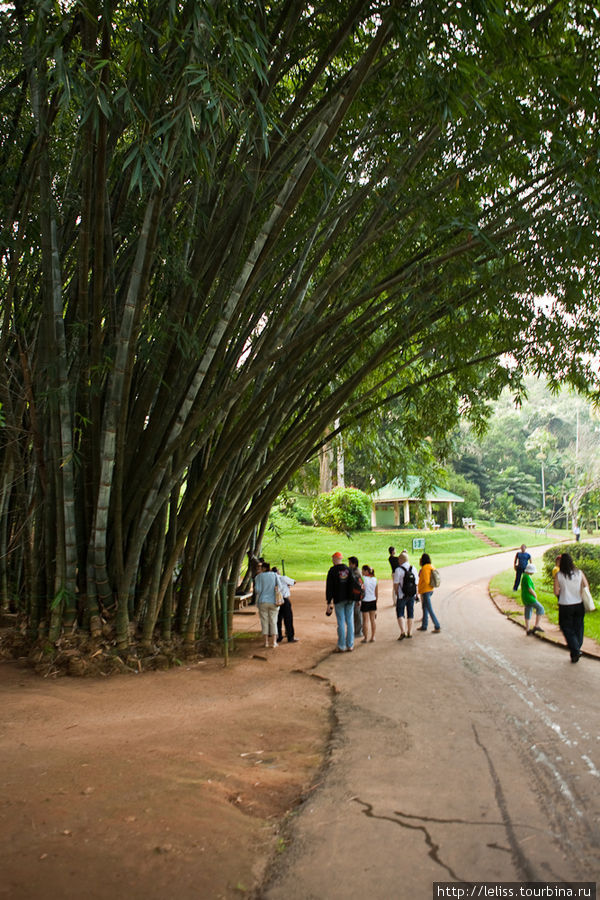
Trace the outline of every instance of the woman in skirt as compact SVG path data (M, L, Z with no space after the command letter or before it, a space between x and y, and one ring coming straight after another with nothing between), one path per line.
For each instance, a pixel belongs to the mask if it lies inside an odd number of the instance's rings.
M363 565L362 570L362 575L365 591L365 595L361 602L361 608L363 628L363 635L362 642L372 642L375 640L376 622L376 615L378 595L378 583L373 569L367 565ZM368 637L369 627L370 623L370 638Z

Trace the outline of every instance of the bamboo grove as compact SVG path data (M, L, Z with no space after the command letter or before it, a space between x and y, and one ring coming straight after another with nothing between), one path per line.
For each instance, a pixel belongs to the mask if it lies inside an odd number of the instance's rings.
M598 349L598 19L592 3L418 2L243 0L19 0L0 8L2 86L0 93L2 232L0 573L2 602L31 637L54 642L67 631L111 629L116 649L178 638L192 651L198 640L218 637L223 604L229 604L276 496L338 421L341 430L391 401L402 410L402 442L415 451L527 370L593 389L591 359Z

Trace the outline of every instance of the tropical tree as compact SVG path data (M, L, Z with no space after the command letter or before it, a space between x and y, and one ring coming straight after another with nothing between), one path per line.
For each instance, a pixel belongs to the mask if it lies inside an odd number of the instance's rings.
M528 475L519 470L516 466L510 466L500 472L492 478L492 491L494 495L502 493L510 496L518 507L536 508L540 507L540 488L534 476Z
M477 516L480 511L481 503L481 495L477 484L471 482L462 475L456 473L450 472L447 479L447 485L450 491L464 498L463 502L454 505L454 515L458 521L463 517L472 519Z
M495 495L490 507L491 514L501 522L510 523L515 523L518 518L518 509L514 499L507 491Z
M146 646L179 633L191 649L200 636L218 637L247 551L257 550L272 503L298 467L338 434L394 399L406 448L443 436L460 415L475 410L528 369L586 387L595 376L587 360L597 350L598 92L599 51L594 4L562 2L543 5L350 1L194 2L17 2L0 7L0 60L6 76L0 97L2 230L2 427L0 518L2 589L30 633L56 640L64 629L112 630L118 650L126 652L135 633Z
M600 517L600 482L597 488L589 490L582 498L579 503L578 512L581 522L586 528L589 533L591 533L598 528L598 521Z
M541 470L541 478L542 508L545 509L546 501L545 464L552 450L555 449L557 442L556 437L545 428L537 427L525 441L525 449L533 453L540 462Z

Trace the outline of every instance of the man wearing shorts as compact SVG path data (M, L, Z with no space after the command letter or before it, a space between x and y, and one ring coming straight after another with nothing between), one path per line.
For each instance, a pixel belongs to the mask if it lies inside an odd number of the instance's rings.
M414 620L414 607L416 599L416 587L418 579L418 574L415 568L408 562L408 555L404 550L399 557L399 567L393 572L393 582L396 595L396 612L400 633L398 640L402 640L406 638L412 638L412 632Z

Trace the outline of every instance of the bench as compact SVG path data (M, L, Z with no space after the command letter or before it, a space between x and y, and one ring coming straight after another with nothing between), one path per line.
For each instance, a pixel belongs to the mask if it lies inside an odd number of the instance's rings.
M234 611L240 610L246 608L249 602L253 596L253 591L248 593L234 595Z
M476 527L476 523L474 523L472 518L467 518L463 517L462 520L462 524L464 528L468 530L471 529L475 529Z

